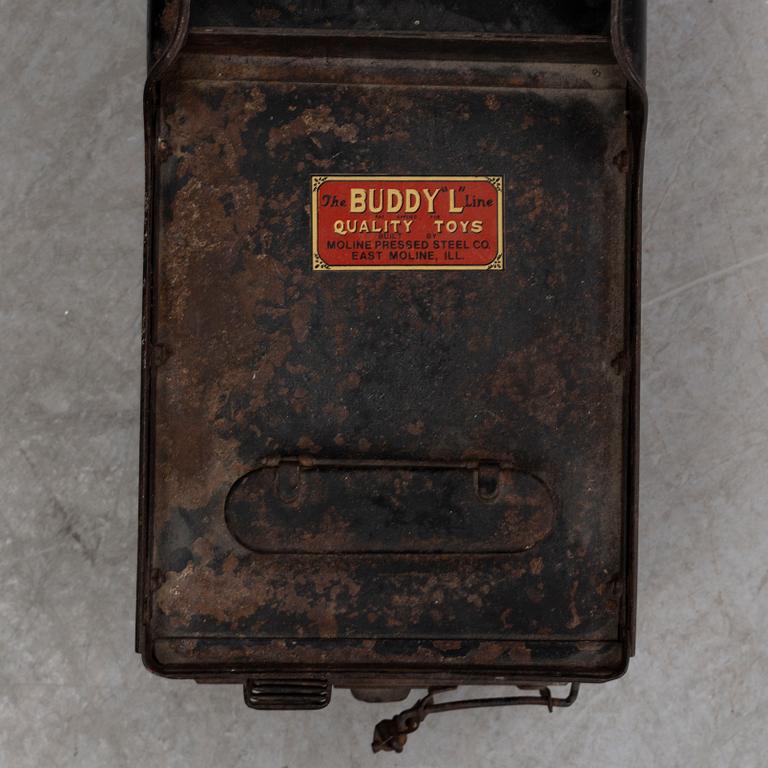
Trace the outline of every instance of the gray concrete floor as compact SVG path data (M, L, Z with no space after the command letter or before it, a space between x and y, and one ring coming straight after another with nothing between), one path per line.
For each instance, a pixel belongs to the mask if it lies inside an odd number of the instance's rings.
M627 768L653 766L758 767L768 762L768 534L768 302L768 4L763 0L650 0L649 86L652 103L646 187L639 655L621 681L585 689L577 708L548 715L538 710L492 711L447 715L428 724L402 757L369 756L370 726L393 708L361 705L341 691L326 711L310 714L258 714L244 709L238 689L160 680L145 672L133 651L133 632L142 212L141 92L144 73L145 0L0 0L2 27L0 98L0 740L0 766L251 766L300 768L330 766L550 766Z

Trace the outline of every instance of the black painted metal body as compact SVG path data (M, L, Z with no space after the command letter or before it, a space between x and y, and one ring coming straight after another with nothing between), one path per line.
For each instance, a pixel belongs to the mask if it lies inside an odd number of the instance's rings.
M600 0L577 2L247 2L243 0L170 0L150 3L150 71L146 93L147 199L139 578L137 646L149 668L166 676L246 684L246 702L264 708L323 706L335 685L385 699L387 690L474 684L544 684L605 681L621 674L634 650L639 292L639 208L645 115L643 3ZM312 252L315 183L347 177L375 179L489 179L498 184L503 268L473 269L318 271ZM402 749L402 734L416 722L409 714L378 746ZM429 699L418 712L445 711ZM541 693L540 704L569 703Z

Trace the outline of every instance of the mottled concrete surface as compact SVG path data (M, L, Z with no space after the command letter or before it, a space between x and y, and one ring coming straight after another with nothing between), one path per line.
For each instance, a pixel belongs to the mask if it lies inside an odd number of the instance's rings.
M142 204L141 90L144 73L144 1L0 1L3 25L0 136L0 577L0 765L18 768L45 766L289 766L518 766L750 768L765 765L768 740L765 717L768 676L768 303L768 45L768 4L762 0L650 0L649 79L652 108L646 188L640 598L638 656L622 681L585 689L577 708L552 714L522 710L445 715L429 723L402 757L368 755L371 726L394 708L356 704L345 692L337 693L328 711L311 714L259 714L244 709L238 689L166 681L150 676L133 653L133 631Z

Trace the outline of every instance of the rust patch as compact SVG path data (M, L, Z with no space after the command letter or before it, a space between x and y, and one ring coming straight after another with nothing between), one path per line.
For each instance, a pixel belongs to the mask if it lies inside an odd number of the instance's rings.
M346 143L355 143L358 135L358 127L353 123L337 124L333 118L330 106L322 105L315 108L304 110L299 117L283 125L270 130L267 147L272 152L281 145L319 133L332 133Z

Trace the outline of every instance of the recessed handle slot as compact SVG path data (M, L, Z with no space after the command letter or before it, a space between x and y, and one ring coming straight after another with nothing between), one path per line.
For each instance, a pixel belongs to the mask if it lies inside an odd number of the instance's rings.
M238 479L228 494L225 506L227 526L238 540L253 551L268 554L337 554L422 553L427 554L512 553L530 549L552 530L555 500L542 479L504 463L482 462L445 463L408 461L342 461L290 458L265 460L262 465Z

